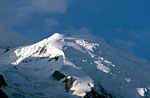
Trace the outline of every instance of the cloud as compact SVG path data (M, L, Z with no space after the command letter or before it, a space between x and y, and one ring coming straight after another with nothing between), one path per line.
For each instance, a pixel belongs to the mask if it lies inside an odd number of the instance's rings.
M115 46L116 46L120 49L124 51L129 53L133 53L134 50L136 46L136 43L132 41L128 40L115 39L113 42Z
M115 39L114 41L115 43L120 45L126 48L134 47L135 45L136 44L132 41L127 40Z
M54 19L50 18L48 18L44 20L44 29L45 27L46 31L51 32L55 31L55 29L56 31L59 26L59 22Z
M0 0L0 19L1 23L6 24L12 25L19 24L21 22L27 21L26 20L31 18L35 13L52 13L50 14L57 13L64 13L66 12L68 7L69 7L70 1L71 0L18 0L20 1L16 0Z
M148 48L150 47L150 43L149 45L150 41L149 39L150 37L150 26L145 26L144 28L134 29L130 30L129 32L132 37L132 40L133 38L136 42L137 44L138 42L138 46Z
M67 9L70 2L69 0L32 0L32 6L37 10L45 12L54 13L65 13Z
M145 30L147 29L140 31L136 31L130 30L130 34L135 38L138 40L141 40L142 42L145 41L149 41L150 35L150 29Z
M123 28L119 27L116 27L115 30L115 32L119 33L123 32Z
M9 47L13 48L18 46L27 44L31 43L31 41L25 37L11 29L5 28L4 28L0 30L0 48L4 48Z
M20 34L16 32L13 28L13 26L18 25L25 22L33 17L34 14L36 13L40 15L39 13L51 13L49 14L58 13L62 13L64 14L69 6L70 0L12 0L0 0L0 43L1 41L0 46L1 47L9 46L14 47L23 44L29 43L29 40ZM50 26L57 26L58 24L58 22L52 19L49 19L45 20L45 23Z
M72 27L68 28L70 29L64 31L64 33L69 34L76 35L80 35L78 34L83 35L88 35L86 34L91 35L93 31L92 30L90 27L82 27L78 29L76 29Z
M52 19L48 18L50 19L45 19L45 25L46 23L49 27L53 27L59 25L59 24L56 20Z
M18 11L18 7L14 7L17 6L17 3L9 2L9 3L4 0L1 0L0 3L0 48L4 48L9 46L10 47L15 47L20 45L29 44L30 42L31 41L20 34L16 32L16 31L12 29L12 26L17 24L21 22L20 20L24 21L26 19L24 19L20 16L19 15ZM11 3L13 4L10 4Z

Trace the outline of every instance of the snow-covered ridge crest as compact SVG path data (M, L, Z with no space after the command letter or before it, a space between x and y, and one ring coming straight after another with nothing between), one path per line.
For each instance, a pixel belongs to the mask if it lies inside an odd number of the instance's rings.
M15 50L14 52L16 56L17 57L15 62L12 62L13 65L17 65L21 63L21 61L22 61L27 58L39 58L43 57L48 58L53 58L57 56L62 56L64 61L60 63L54 64L56 63L51 64L51 69L55 70L59 69L60 71L63 65L64 64L68 66L77 67L71 65L74 64L67 58L65 56L65 52L64 54L65 47L72 47L76 49L77 50L86 52L80 48L84 48L88 50L86 51L90 51L94 52L93 48L97 48L95 47L99 45L98 44L90 43L83 40L81 40L74 38L69 37L65 37L61 34L56 33L54 34L48 38L41 41L35 44L23 47L21 47ZM78 76L71 76L74 77L75 81L73 84L73 87L70 89L73 91L73 95L85 97L87 91L88 93L92 87L93 87L94 83L92 79L86 75L83 75L83 77L79 76L80 77L76 78ZM41 73L45 74L47 76L45 72L50 68L48 68L47 69L43 69L45 70L44 73L42 71ZM53 68L52 65L54 65L54 67L59 66L59 68L54 68ZM72 63L72 64L67 63L70 62ZM30 68L36 68L34 67L36 66L32 67ZM85 80L86 79L86 81L82 81ZM86 77L87 77L89 78L85 78Z
M59 48L63 46L57 43L57 41L60 41L58 40L63 39L63 35L56 33L54 34L48 38L41 41L35 44L24 47L20 47L20 48L14 51L14 52L18 58L17 59L15 62L12 62L13 65L15 65L19 64L22 60L27 58L30 57L45 57L52 58L56 56L61 56L65 57L63 51L60 49Z
M94 52L94 50L92 49L94 49L98 46L100 45L96 43L91 43L86 41L82 39L78 39L70 37L64 37L64 35L57 33L56 33L54 34L48 38L41 41L35 44L23 47L21 47L15 50L14 52L17 58L15 62L12 62L13 65L18 65L22 60L27 58L30 57L43 57L52 58L56 56L63 56L65 61L65 56L63 50L64 46L74 47L76 49L80 51L84 51L80 48L82 47L86 49L88 51ZM71 42L67 42L64 40L73 40L74 42L75 43Z
M59 96L57 96L59 90L61 91L60 95L67 96L70 98L73 98L68 95L74 95L84 97L86 93L90 91L92 87L96 87L96 85L100 83L103 87L105 89L109 92L113 92L115 94L123 96L125 98L139 98L140 96L144 96L149 94L150 80L149 76L150 72L150 64L145 62L144 61L133 56L128 55L121 52L116 49L108 43L103 40L96 39L93 37L88 36L87 38L75 37L71 37L65 36L61 34L55 33L50 37L32 45L17 48L13 49L6 53L1 57L5 67L0 67L0 71L3 69L5 77L9 79L9 84L12 84L10 87L23 91L29 88L33 89L33 91L40 92L36 89L39 88L42 93L42 96L38 96L47 98L51 97L55 97L62 98ZM70 85L70 92L65 92L64 88L64 84L62 83L63 79L60 81L55 81L51 76L56 70L66 75L67 78L68 74L72 80L73 84ZM29 87L16 87L16 85L13 85L16 82L22 85L20 81L24 79L25 76L25 84L29 84ZM7 68L7 66L14 64L19 66L15 66L16 69ZM28 94L31 92L27 91L27 93L15 91L18 93L24 94ZM49 96L49 92L54 93L54 96L50 95ZM17 79L10 78L18 76ZM6 60L7 64L4 64ZM12 88L8 88L8 92L9 90ZM46 89L48 93L45 92Z

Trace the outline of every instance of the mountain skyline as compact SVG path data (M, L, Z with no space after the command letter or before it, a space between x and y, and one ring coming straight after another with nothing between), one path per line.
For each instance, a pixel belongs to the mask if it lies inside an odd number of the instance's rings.
M112 44L120 49L125 52L145 59L149 61L150 60L149 51L150 47L150 43L149 39L150 35L150 16L149 12L150 6L149 7L150 1L148 0L143 1L139 0L128 0L124 1L116 0L112 1L94 0L81 1L79 0L73 1L75 0L25 0L27 1L21 0L0 0L0 38L1 44L0 42L0 47L7 47L11 44L11 46L17 46L23 44L34 43L39 41L51 35L56 32L69 35L85 35L89 34L101 37L108 41ZM16 45L13 44L16 43Z
M150 80L149 76L150 70L150 63L142 59L122 52L114 47L109 43L101 38L92 36L69 36L57 33L56 33L51 36L38 42L31 45L23 46L8 50L4 52L4 49L0 51L0 71L1 77L3 76L8 86L0 89L5 92L8 97L13 98L23 97L34 98L32 97L41 98L39 97L48 98L60 98L64 97L75 98L81 97L82 98L99 98L103 97L110 98L114 97L117 98L135 98L146 97L146 98L150 96Z

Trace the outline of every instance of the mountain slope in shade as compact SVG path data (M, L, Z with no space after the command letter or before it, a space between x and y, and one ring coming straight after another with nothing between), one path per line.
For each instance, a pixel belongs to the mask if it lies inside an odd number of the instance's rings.
M8 96L13 98L20 97L27 97L29 98L34 97L38 98L42 97L47 98L52 98L50 97L58 98L62 97L67 98L74 98L83 97L94 88L100 84L106 91L111 93L114 96L120 98L120 97L129 98L138 98L142 96L148 96L150 88L150 64L144 60L121 52L108 43L103 39L90 36L83 36L79 37L77 36L73 37L69 37L56 33L50 37L32 45L20 47L11 50L5 53L2 52L2 50L0 51L1 55L0 64L0 71L6 79L8 84L8 88L1 88ZM60 74L66 76L65 78L60 78ZM59 73L54 75L54 71L55 72ZM59 78L58 80L55 78Z

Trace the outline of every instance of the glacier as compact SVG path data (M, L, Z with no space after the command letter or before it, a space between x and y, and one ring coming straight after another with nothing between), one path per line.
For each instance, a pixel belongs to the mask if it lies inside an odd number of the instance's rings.
M149 96L150 86L150 63L140 58L121 52L121 51L105 41L104 39L92 36L68 36L56 33L48 38L31 45L17 47L17 48L10 49L10 51L3 53L4 49L0 49L0 73L5 77L8 87L2 88L3 91L11 98L34 98L32 97L41 98L75 98L82 97L86 96L87 92L90 92L92 88L96 87L99 83L106 90L111 93L117 98L139 98L143 96ZM65 91L65 83L64 85L65 78L59 81L53 80L52 74L56 71L63 73L66 77L71 77L73 82L69 91Z

